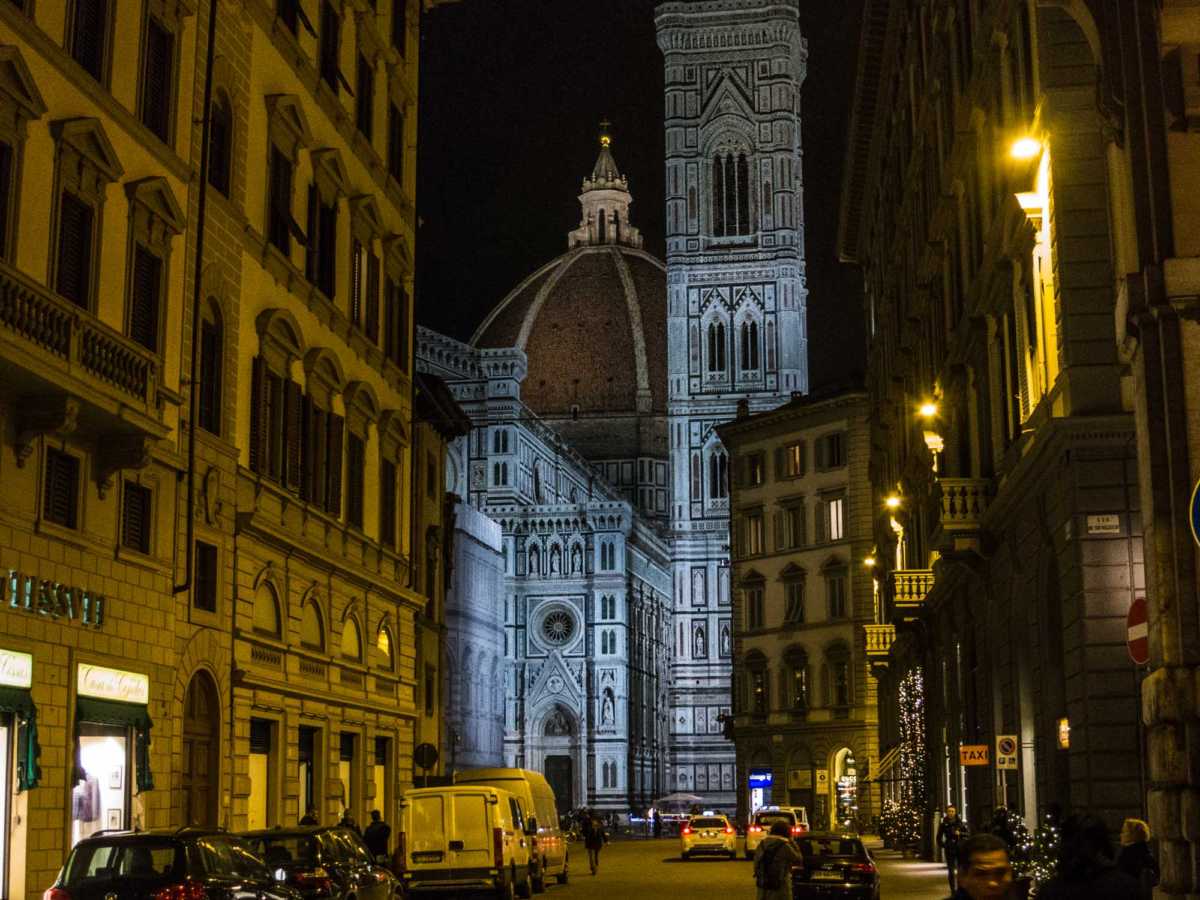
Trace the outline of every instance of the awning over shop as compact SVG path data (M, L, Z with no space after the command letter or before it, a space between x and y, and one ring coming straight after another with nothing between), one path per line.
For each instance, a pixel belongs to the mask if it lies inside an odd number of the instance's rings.
M143 705L81 696L77 698L76 731L78 736L78 725L84 722L121 727L133 728L135 733L135 757L136 783L139 792L153 789L154 785L149 759L150 733L152 725L147 706Z
M18 792L34 788L38 785L41 773L39 759L41 751L38 739L37 720L37 708L28 689L4 686L0 686L0 711L14 714L18 719L16 759L17 771L17 788Z
M892 770L898 763L901 745L897 744L890 749L881 759L877 767L875 777L866 779L869 781L881 782L893 780Z

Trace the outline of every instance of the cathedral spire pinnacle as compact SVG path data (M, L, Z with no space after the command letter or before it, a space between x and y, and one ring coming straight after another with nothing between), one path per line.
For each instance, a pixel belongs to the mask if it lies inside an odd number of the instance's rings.
M590 176L584 178L579 199L582 209L582 219L579 227L569 233L569 246L619 244L640 248L643 242L639 230L629 223L629 207L632 201L626 177L620 173L611 150L611 123L605 118L599 124L599 138L600 150Z

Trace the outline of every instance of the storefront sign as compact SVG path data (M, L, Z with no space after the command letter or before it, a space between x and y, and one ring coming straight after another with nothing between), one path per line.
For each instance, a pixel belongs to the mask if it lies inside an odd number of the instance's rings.
M4 686L29 689L32 685L33 657L27 653L0 649L0 686Z
M1018 740L1016 735L999 735L996 739L996 769L1001 770L1018 770Z
M828 794L829 790L829 775L827 770L823 769L816 770L816 786L815 790L817 794Z
M87 664L79 664L77 674L77 693L82 696L146 705L149 699L149 679L146 675Z
M985 744L979 744L975 745L960 745L960 765L965 766L985 766L989 764L989 747Z
M81 626L102 628L106 601L105 597L82 588L41 579L9 569L6 576L0 582L0 604L6 604L10 608L52 618L78 621Z
M773 784L773 771L769 769L752 769L749 774L748 779L749 788L770 788Z

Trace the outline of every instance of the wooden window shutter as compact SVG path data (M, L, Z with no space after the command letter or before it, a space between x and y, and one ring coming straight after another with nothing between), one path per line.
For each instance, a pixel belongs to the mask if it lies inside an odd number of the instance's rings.
M786 530L785 513L781 511L777 511L773 517L773 525L775 541L775 549L780 550L785 549L788 545L788 537Z
M77 457L61 451L51 449L47 451L44 476L44 498L43 515L48 521L73 529L77 527L79 461Z
M338 70L338 54L340 42L340 21L336 12L328 0L323 1L321 11L320 54L320 71L321 77L336 95L339 85Z
M62 296L79 306L87 308L90 302L91 260L94 210L70 191L63 191L60 202L56 283L56 291Z
M373 343L378 343L379 335L379 305L380 271L379 257L372 253L368 253L367 260L365 310L365 329L367 338Z
M301 425L300 432L301 454L300 495L304 501L311 501L314 496L315 451L314 438L314 409L310 396L304 394L301 401Z
M284 382L284 432L286 445L285 482L288 489L299 490L301 474L301 436L302 398L300 386L290 379Z
M142 108L141 120L144 125L163 141L170 144L170 125L171 99L174 88L174 35L153 16L148 16L145 37Z
M103 81L104 69L105 46L108 33L108 0L78 0L74 3L71 42L71 54L75 61L97 81Z
M5 142L0 142L0 258L10 259L11 255L9 247L10 221L12 214L12 183L14 155L12 146Z
M383 347L385 358L397 363L395 338L396 322L396 311L395 307L396 301L394 294L394 284L390 278L385 276L383 286Z
M392 460L382 459L381 464L380 490L381 494L380 517L380 540L386 546L394 549L396 541L396 513L397 501L396 492L397 488L396 465Z
M409 326L409 297L403 285L397 284L396 288L397 302L396 323L397 345L397 363L403 372L408 372L410 335Z
M277 147L272 146L270 160L270 202L268 228L268 241L286 255L290 251L292 172L292 164L285 154Z
M373 127L374 99L374 87L375 71L366 58L360 54L357 61L356 95L356 125L358 130L370 141L372 137Z
M317 219L317 232L310 232L311 240L316 242L317 248L316 278L318 287L329 299L334 299L336 294L336 264L337 218L338 209L336 200L328 205L320 202L318 196Z
M251 470L260 474L265 471L267 454L266 439L266 431L269 426L267 419L267 404L266 400L267 384L265 360L257 355L252 362L252 391L249 453Z
M309 282L315 284L321 289L322 285L318 282L319 264L319 254L322 243L319 225L319 193L315 184L311 184L308 189L306 222L308 234L310 238L306 246L305 261L305 275Z
M314 403L311 407L311 431L310 435L313 451L313 470L309 476L312 482L311 502L321 508L325 508L327 495L327 469L326 448L328 440L328 415Z
M355 238L352 242L351 276L350 319L356 325L362 325L362 302L363 280L364 274L362 270L363 245Z
M405 43L407 16L407 0L393 0L392 7L392 44L402 57L405 53Z
M142 245L135 244L133 265L130 320L130 336L141 345L154 352L158 350L159 313L162 278L162 260Z
M127 480L124 484L122 512L122 545L147 555L150 551L151 517L151 489Z
M774 454L774 476L776 480L784 479L788 474L787 470L786 447L775 447Z
M221 368L221 353L219 329L215 322L204 320L201 325L200 340L200 376L198 417L200 426L212 434L220 434L221 414L220 402L222 373Z
M361 529L363 523L364 463L364 440L354 433L348 433L347 438L347 522Z
M344 419L336 414L328 413L328 437L326 451L327 466L326 471L326 510L335 517L339 517L341 513L342 501L343 441L344 433Z
M388 144L387 153L389 174L398 182L402 182L403 178L404 158L404 116L400 109L394 104L389 104L388 137Z

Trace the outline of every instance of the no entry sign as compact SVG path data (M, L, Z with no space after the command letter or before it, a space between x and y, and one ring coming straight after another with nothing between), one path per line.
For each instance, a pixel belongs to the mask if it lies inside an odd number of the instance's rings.
M1148 630L1148 612L1145 597L1138 597L1132 602L1127 618L1127 646L1130 657L1136 665L1145 665L1149 659Z

